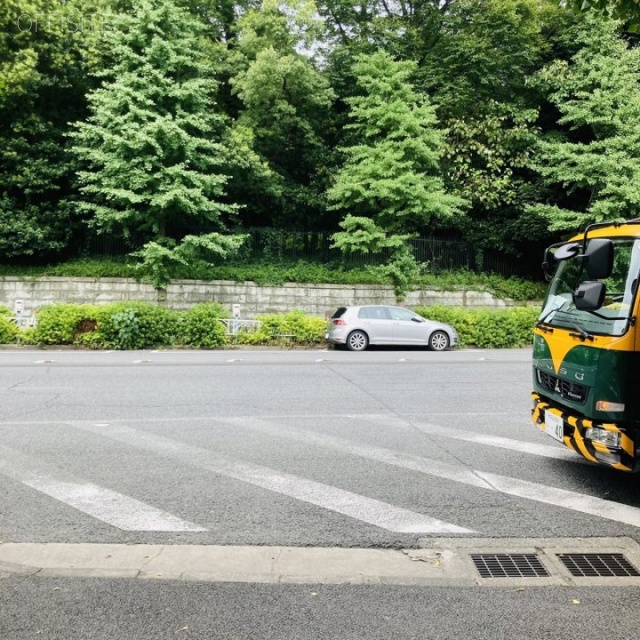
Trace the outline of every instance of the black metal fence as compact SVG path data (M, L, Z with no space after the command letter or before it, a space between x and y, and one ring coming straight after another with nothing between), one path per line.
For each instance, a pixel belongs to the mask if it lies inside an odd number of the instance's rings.
M373 254L365 252L345 254L332 246L331 232L304 231L289 231L270 228L255 228L243 231L248 237L238 256L234 261L243 263L256 261L285 262L302 260L319 263L354 267L381 264L389 257L387 252ZM467 270L484 273L494 273L507 277L512 276L539 277L540 261L537 250L535 257L518 257L495 250L482 249L464 240L433 237L425 237L410 240L416 260L427 265L429 271L435 273L450 270ZM138 249L145 241L141 238L125 238L107 234L88 236L78 248L83 255L112 257L124 255ZM202 229L193 229L188 233L207 233Z

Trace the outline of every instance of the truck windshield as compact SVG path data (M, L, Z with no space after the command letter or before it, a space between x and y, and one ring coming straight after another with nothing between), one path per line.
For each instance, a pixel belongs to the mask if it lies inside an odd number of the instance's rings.
M549 326L573 329L577 325L583 330L591 334L618 336L624 334L627 330L640 274L640 240L619 238L614 240L614 267L611 277L603 281L606 286L606 296L603 306L594 313L576 309L572 301L572 293L581 282L589 279L586 270L580 273L580 264L575 257L560 262L551 282L538 322Z

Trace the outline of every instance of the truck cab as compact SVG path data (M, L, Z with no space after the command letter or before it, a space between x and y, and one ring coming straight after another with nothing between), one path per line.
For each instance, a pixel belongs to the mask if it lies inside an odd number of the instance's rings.
M550 285L534 330L532 414L532 422L553 438L591 462L612 467L622 471L637 472L640 468L640 337L637 324L639 309L638 283L640 276L640 220L590 225L584 233L547 248L543 265Z

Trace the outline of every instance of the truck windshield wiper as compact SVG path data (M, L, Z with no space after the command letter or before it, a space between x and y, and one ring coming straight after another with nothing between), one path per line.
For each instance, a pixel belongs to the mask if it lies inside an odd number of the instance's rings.
M567 301L563 301L563 303L558 306L555 306L546 313L541 319L536 322L535 326L536 328L544 325L551 315L560 310L565 305Z
M590 334L581 327L576 323L572 321L569 321L571 325L575 328L578 333L576 334L568 334L574 336L581 338L584 342L584 340L588 340L592 341L594 340L594 336Z

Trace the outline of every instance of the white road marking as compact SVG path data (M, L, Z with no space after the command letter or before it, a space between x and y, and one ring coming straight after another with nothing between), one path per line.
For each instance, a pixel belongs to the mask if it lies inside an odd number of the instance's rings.
M334 436L272 424L266 421L258 419L230 418L220 418L215 421L266 433L272 436L285 438L303 443L327 447L338 450L344 453L439 477L490 490L494 488L487 482L479 477L472 471L467 471L463 467L396 451L378 446L365 444Z
M477 471L476 473L493 485L495 489L499 492L532 500L635 526L640 528L640 509L619 503L575 492L494 474Z
M0 473L72 507L94 518L123 530L132 531L154 531L171 532L205 531L207 530L194 524L180 519L168 513L129 497L91 483L82 482L67 472L10 448L0 445Z
M497 436L493 436L469 431L448 428L431 424L416 422L410 423L422 432L453 439L526 453L538 456L589 464L586 460L565 448L561 448L561 445L553 446L534 443Z
M488 473L396 451L371 445L362 444L343 438L271 424L263 420L218 419L218 421L268 433L274 436L335 449L356 456L469 485L568 509L640 527L640 508L634 507L571 491L500 475Z
M473 533L471 530L377 500L334 487L259 465L235 460L217 454L212 451L160 436L122 426L113 425L110 429L99 428L90 424L71 422L74 427L100 435L196 467L330 510L396 533Z
M511 450L538 456L564 460L572 462L589 464L586 460L562 446L547 445L518 440L499 436L495 436L459 429L454 429L434 424L424 423L411 417L393 416L378 414L371 414L366 416L350 416L354 418L365 418L372 421L406 429L413 428L427 434L505 449Z

